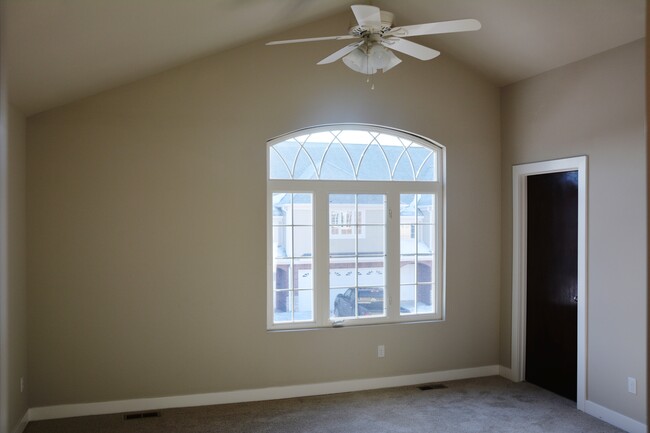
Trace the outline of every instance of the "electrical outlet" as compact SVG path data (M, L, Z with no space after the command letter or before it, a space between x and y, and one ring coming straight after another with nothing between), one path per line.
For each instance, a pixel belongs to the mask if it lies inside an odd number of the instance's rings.
M628 388L628 392L632 394L637 394L637 384L636 379L632 377L628 377L627 380Z
M383 345L379 345L377 350L377 354L378 358L383 358L385 355L385 346Z
M22 376L20 379L20 392L23 393L24 391L24 379Z

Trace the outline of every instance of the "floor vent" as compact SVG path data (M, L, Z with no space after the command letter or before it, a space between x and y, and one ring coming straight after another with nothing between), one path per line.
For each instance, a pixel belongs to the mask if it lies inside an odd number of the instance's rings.
M135 413L124 414L123 417L124 420L128 420L152 418L160 417L161 413L158 411L149 411L145 412Z
M442 384L426 384L428 385L424 385L418 386L418 389L422 391L440 389L445 389L448 387Z

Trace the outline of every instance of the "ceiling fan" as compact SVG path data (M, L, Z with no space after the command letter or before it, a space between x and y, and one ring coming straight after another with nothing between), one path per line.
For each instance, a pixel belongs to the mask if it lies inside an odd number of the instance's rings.
M370 5L351 5L357 24L350 27L348 35L333 36L276 41L269 42L265 45L273 45L332 40L352 40L356 41L344 47L318 62L319 65L332 63L340 59L352 70L368 75L375 74L378 70L387 71L402 62L391 50L400 52L422 60L429 60L441 55L438 51L403 38L417 36L479 30L481 26L480 22L474 19L468 19L393 27L393 14Z

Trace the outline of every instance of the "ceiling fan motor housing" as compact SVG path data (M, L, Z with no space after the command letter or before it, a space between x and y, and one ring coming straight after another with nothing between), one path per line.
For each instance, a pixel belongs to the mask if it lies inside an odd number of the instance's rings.
M375 34L377 33L382 34L388 31L392 28L393 22L394 14L390 12L381 10L383 11L380 11L381 27L377 28L364 25L360 25L355 22L349 29L349 34L358 37L362 37L369 34Z

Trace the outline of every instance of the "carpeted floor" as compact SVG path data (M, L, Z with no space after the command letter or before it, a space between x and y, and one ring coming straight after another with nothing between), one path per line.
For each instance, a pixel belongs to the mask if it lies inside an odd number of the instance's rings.
M161 410L161 417L125 420L122 414L84 417L32 422L26 428L25 433L162 433L292 433L297 432L384 433L463 433L467 432L522 433L542 432L575 433L579 432L598 433L622 432L614 427L575 409L575 403L527 383L514 383L497 376L485 378L445 382L446 388L421 391L415 386L321 396L260 402Z

